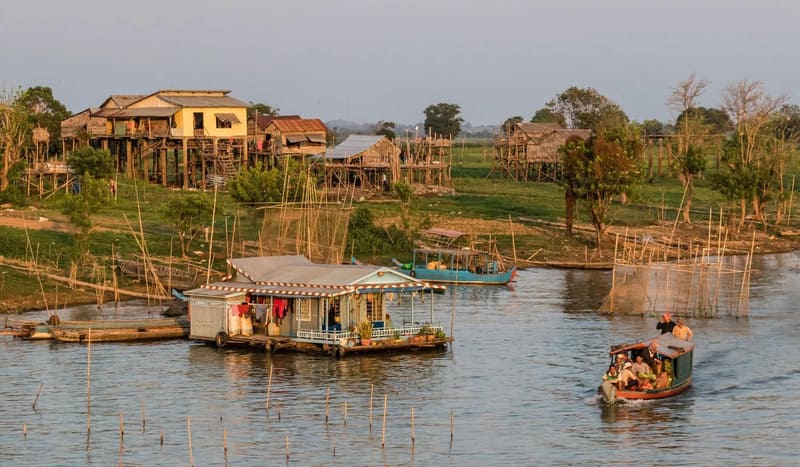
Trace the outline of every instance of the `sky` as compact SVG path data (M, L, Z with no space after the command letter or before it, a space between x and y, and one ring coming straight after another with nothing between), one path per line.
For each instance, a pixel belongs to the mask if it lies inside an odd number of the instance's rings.
M288 0L142 0L123 2L88 0L3 0L0 10L0 88L48 86L72 113L97 106L110 94L148 94L161 89L226 89L243 102L265 103L279 108L282 114L366 123L382 120L406 124L422 123L426 106L444 102L460 105L462 118L474 126L499 124L517 114L528 120L546 102L571 86L592 87L621 106L632 120L673 120L678 115L664 104L673 87L693 73L711 83L698 104L719 107L724 87L742 79L762 82L769 95L789 95L791 103L800 103L800 63L797 52L800 41L800 0L674 0L666 1L600 0Z

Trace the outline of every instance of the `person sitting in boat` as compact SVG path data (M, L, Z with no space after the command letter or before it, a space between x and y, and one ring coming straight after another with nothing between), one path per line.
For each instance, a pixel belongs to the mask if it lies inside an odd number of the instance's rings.
M662 320L658 322L656 326L657 330L661 330L661 334L672 333L676 323L671 320L671 313L665 312L662 316Z
M685 323L684 318L679 318L675 327L672 332L675 337L686 340L691 340L693 335L693 331Z
M637 377L632 370L632 363L628 361L624 364L623 369L620 373L618 380L619 384L619 388L622 390L628 389L633 390L638 387L639 382Z
M657 360L655 371L657 375L654 386L655 386L655 389L664 389L670 386L670 380L668 375L664 369L661 360Z
M630 363L630 361L626 353L620 353L616 355L616 361L615 363L617 370L618 373L621 373L624 367L625 363Z
M647 380L655 380L656 377L651 368L644 360L642 355L637 355L635 363L634 362L632 366L632 370L637 377L640 381Z
M619 375L616 366L613 364L609 366L608 371L604 373L603 378L602 378L604 382L617 383Z

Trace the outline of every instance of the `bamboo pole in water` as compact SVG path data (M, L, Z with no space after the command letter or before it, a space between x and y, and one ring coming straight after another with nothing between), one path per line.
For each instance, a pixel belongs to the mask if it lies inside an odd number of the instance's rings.
M270 400L271 386L273 371L273 365L271 364L270 366L270 370L269 374L267 391L265 407L268 416L269 413L270 405Z
M228 452L227 443L227 432L226 428L223 428L223 448L224 456L227 457L227 450Z
M289 439L288 435L286 435L285 440L285 445L286 457L287 461L289 460L290 456Z
M43 388L44 384L43 382L40 382L40 385L38 390L37 391L35 398L33 402L32 407L34 411L36 410L36 406L41 393Z
M27 439L27 424L25 423L23 423L23 438L26 439Z
M384 408L383 415L382 436L381 447L384 448L385 446L385 436L386 428L387 408L388 396L386 393L384 396Z
M451 410L450 413L450 439L452 443L452 441L454 437L454 417L453 410Z
M119 430L120 438L124 437L124 417L123 412L120 412L119 417Z
M415 415L414 408L412 405L411 410L411 440L412 448L415 444Z
M141 402L142 420L142 432L144 433L146 429L146 413L145 402L144 397Z
M325 411L325 422L327 425L329 418L329 409L330 393L330 389L328 386L326 389Z
M190 466L194 466L193 454L192 449L191 424L191 417L187 415L187 424L188 442L189 456L189 460Z
M372 430L373 420L373 400L374 388L374 384L370 384L370 391L369 408L368 412L369 416L369 422L370 434Z
M91 328L88 329L87 350L87 433L91 433Z

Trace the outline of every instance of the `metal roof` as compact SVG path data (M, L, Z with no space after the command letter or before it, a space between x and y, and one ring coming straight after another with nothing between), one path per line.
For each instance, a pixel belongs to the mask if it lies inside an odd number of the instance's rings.
M238 117L233 113L215 113L215 117L221 121L223 122L240 123L240 121Z
M111 95L103 104L110 100L111 101L120 108L124 108L133 103L147 96L145 95Z
M303 256L278 256L276 257L260 257L233 259L228 260L232 266L241 274L256 283L318 285L316 286L343 287L353 284L378 271L392 271L388 268L379 266L339 265L317 264L311 262Z
M214 96L192 95L179 96L158 94L158 97L164 101L182 107L247 107L248 104L229 96Z
M322 287L306 286L265 285L237 282L218 282L201 286L201 290L209 289L227 293L234 292L243 293L253 293L271 296L286 297L333 297L350 293L354 290L350 288L336 289ZM195 293L192 295L199 295Z
M112 118L150 117L165 118L172 116L180 109L176 107L144 107L142 108L108 109L110 108L96 110L91 112L91 116L99 117Z
M345 140L322 156L325 159L347 159L357 155L367 150L382 140L387 139L381 135L349 135Z
M319 119L286 118L279 119L273 119L270 123L283 133L298 132L326 132L327 128L323 122Z
M669 358L675 358L694 349L694 343L679 338L670 333L666 333L650 338L614 346L611 347L610 354L618 353L632 349L646 348L654 344L656 352Z

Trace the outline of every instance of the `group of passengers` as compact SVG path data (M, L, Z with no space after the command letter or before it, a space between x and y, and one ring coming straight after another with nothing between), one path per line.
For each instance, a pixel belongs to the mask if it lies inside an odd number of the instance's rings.
M631 361L627 353L616 353L616 362L609 366L608 370L603 376L603 380L616 384L618 389L623 390L642 391L656 389L664 389L669 387L673 378L671 359L662 358L649 348L643 350L635 356L634 362ZM650 363L644 360L646 355Z
M672 360L661 355L656 352L657 343L653 342L648 348L633 352L634 362L626 352L616 354L616 361L611 365L603 376L603 380L616 385L618 389L640 391L669 388L674 378ZM685 323L683 318L679 318L677 323L671 320L671 314L667 312L662 315L662 319L656 326L662 334L671 333L676 337L686 340L691 340L693 332Z

